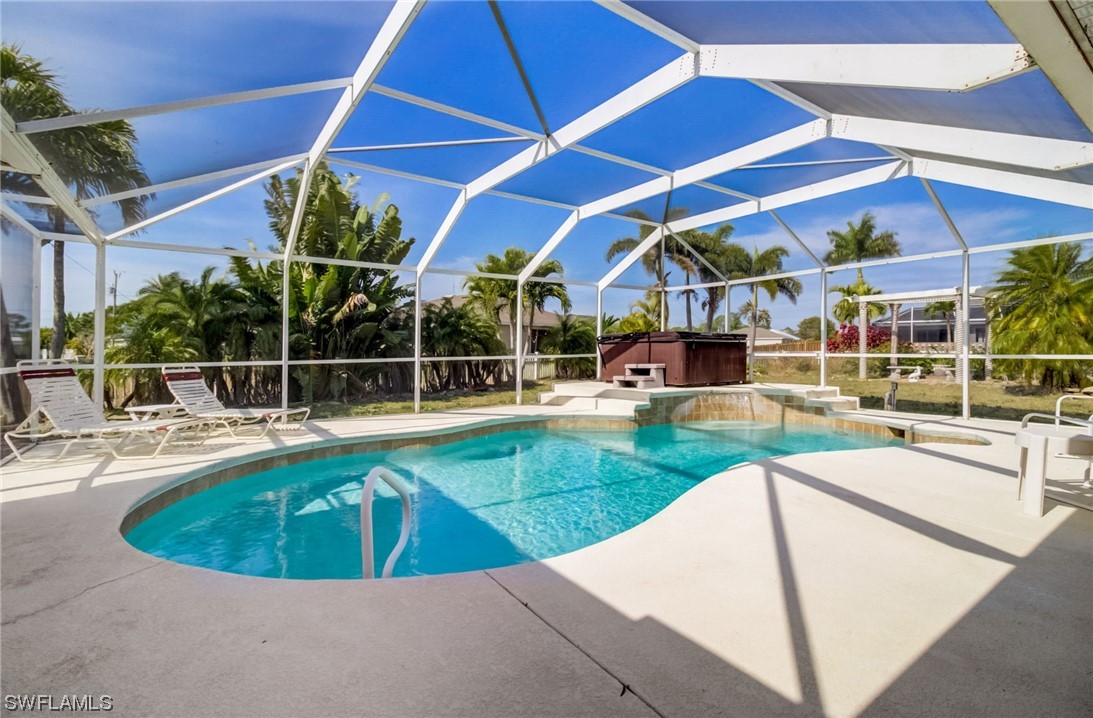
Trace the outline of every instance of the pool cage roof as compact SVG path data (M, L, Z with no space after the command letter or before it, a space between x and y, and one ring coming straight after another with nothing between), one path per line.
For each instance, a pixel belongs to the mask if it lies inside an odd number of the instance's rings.
M607 287L651 288L620 283L634 264L673 236L726 287L751 280L726 277L684 242L681 233L755 215L769 215L809 265L785 274L821 276L821 317L827 321L826 277L836 269L963 256L966 293L969 255L1017 246L1093 239L1093 232L996 244L967 243L935 190L934 182L1093 210L1093 2L662 2L419 2L384 3L201 3L199 22L178 3L80 3L65 6L73 17L59 20L59 4L8 5L5 11L15 24L37 12L57 21L59 44L70 21L84 41L64 51L116 56L112 74L66 89L91 105L119 108L18 122L2 110L2 169L31 176L39 191L3 192L2 216L41 240L88 242L96 247L95 395L102 397L106 247L117 247L350 264L349 260L302 256L294 245L304 214L297 205L284 253L144 241L138 234L165 220L284 173L299 171L305 189L319 163L427 184L445 192L451 207L411 263L380 267L414 274L418 289L415 361L420 366L421 277L427 272L475 275L435 264L474 199L486 198L539 205L558 217L517 282L546 281L531 275L585 223L603 217L649 227L639 243L596 281L563 281L594 287L599 299ZM951 249L829 267L777 212L784 207L900 180L921 184L951 235ZM78 200L35 144L48 133L118 119L130 120L141 134L141 155L152 185ZM142 46L157 45L193 67L176 90L169 75L132 79ZM147 219L125 226L118 201L155 193ZM69 219L63 234L41 223L42 210L53 206ZM249 52L225 62L216 51L234 43ZM279 363L288 377L287 346Z

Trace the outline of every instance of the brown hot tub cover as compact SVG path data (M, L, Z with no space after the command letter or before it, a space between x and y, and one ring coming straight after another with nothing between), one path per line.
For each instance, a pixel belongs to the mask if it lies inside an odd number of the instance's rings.
M665 385L672 386L692 386L741 383L746 381L747 340L743 336L726 334L702 334L693 332L659 331L604 335L597 340L602 368L602 378L609 381L615 376L625 375L625 364L665 364Z

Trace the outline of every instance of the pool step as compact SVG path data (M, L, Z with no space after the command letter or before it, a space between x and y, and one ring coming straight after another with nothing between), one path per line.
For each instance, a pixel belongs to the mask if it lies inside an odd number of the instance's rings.
M579 397L603 399L616 399L642 403L648 403L648 394L635 388L615 388L600 382L569 382L554 384L552 391L540 395L540 403L547 403L543 398L556 397Z
M820 406L829 411L851 411L860 409L858 397L842 396L825 396L818 398L807 398L803 404L807 407L811 407Z
M635 410L649 408L649 397L646 393L634 388L617 388L606 386L598 381L585 383L574 383L556 384L553 391L541 394L538 401L542 404L563 407L582 411L593 410L618 416L633 417Z
M583 396L569 396L546 393L540 396L540 404L555 406L563 406L569 409L584 411L596 411L604 414L630 418L634 416L635 410L649 407L648 401L641 401Z
M625 364L625 376L614 376L612 382L614 388L621 388L632 386L637 389L661 388L665 386L664 382L665 364Z

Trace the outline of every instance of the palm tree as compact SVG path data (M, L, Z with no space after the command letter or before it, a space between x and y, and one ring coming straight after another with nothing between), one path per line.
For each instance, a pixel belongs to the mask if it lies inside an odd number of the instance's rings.
M469 277L464 284L472 301L500 324L502 311L506 309L509 319L509 346L516 348L515 325L517 313L518 288L516 279L502 279L491 277ZM543 310L549 299L558 299L564 312L569 310L570 304L567 290L564 285L551 282L529 282L524 283L524 308L527 313L527 330L524 344L525 348L530 347L532 328L536 312ZM517 275L534 259L534 254L516 247L508 247L502 255L487 254L483 261L476 263L476 270L483 273ZM531 276L538 277L564 276L564 268L558 260L547 260L542 263Z
M659 296L654 292L649 292L644 299L633 302L630 307L633 314L639 314L659 323L661 316L661 305L659 301Z
M660 313L661 306L658 295L654 292L649 292L644 300L635 301L631 306L631 314L621 320L619 324L619 330L623 332L655 331L661 328Z
M497 336L497 327L492 318L480 311L477 306L468 302L456 307L449 296L438 302L425 304L422 314L422 330L423 354L427 356L445 356L456 357L487 356L501 352ZM427 365L433 374L434 390L447 390L462 386L471 386L484 383L486 372L496 368L492 363L468 362L431 362Z
M733 258L737 252L730 247L740 247L728 241L734 229L734 225L726 223L718 227L712 232L697 230L689 230L681 234L682 238L704 258L725 276L733 279L739 268L734 265ZM714 318L724 296L724 288L720 286L705 287L706 296L699 305L706 310L706 333L712 332L713 328ZM705 264L699 262L694 265L696 273L701 283L711 283L720 280Z
M827 234L833 248L825 255L824 260L826 264L838 264L862 261L868 259L896 256L901 253L901 248L894 232L887 230L876 234L876 220L871 212L865 211L857 225L851 221L847 221L847 230L843 231L830 230ZM857 270L857 282L865 282L860 266Z
M526 352L533 353L539 350L533 330L536 313L544 311L547 301L551 299L557 299L563 312L568 313L572 307L566 287L561 283L529 281L524 284L523 291L524 300L527 316L527 328L524 341ZM545 277L552 275L556 275L560 277L563 273L563 266L556 260L547 260L541 265L533 276Z
M863 281L857 281L851 284L829 287L829 293L841 294L842 298L832 307L832 316L842 324L856 324L860 318L860 309L858 303L850 301L850 297L861 297L879 294L880 290ZM872 302L867 304L867 321L871 321L884 315L887 311L887 307L881 303Z
M670 235L665 246L666 258L682 270L684 274L686 285L690 285L692 278L697 276L700 263L678 242ZM697 296L696 290L690 289L686 289L679 291L685 300L685 314L687 332L693 331L692 302ZM665 306L667 314L667 303Z
M412 287L399 285L397 275L390 270L306 262L290 263L288 307L290 323L289 351L295 359L330 359L354 357L406 357L409 352L410 320L404 307L412 295ZM318 165L308 195L299 241L302 250L337 259L397 265L401 263L413 246L415 239L402 239L402 223L397 206L390 204L379 210L387 197L381 196L372 208L358 204L353 190L358 178L348 174L343 181L324 163ZM293 374L308 396L324 396L343 379L363 394L368 383L392 376L392 369L379 364L358 364L335 376L329 364L314 364ZM272 231L284 249L303 174L299 173L285 182L275 175L267 184L266 210ZM281 279L281 263L275 261L263 268L260 263L250 279ZM280 288L260 287L260 295L273 290L279 297Z
M163 315L149 306L152 300L147 295L119 306L115 319L117 327L116 332L123 340L106 347L106 358L109 363L151 363L155 364L198 361L202 358L189 336L163 324ZM123 408L138 398L142 402L163 402L168 400L166 389L158 370L108 370L105 374L107 404L114 408ZM117 397L118 391L127 392L124 397Z
M560 317L558 324L549 331L544 339L543 346L551 354L591 354L596 352L596 336L594 327L588 320L566 313ZM558 374L559 378L576 378L593 376L595 369L595 361L593 358L557 359Z
M147 300L140 305L158 327L179 339L180 343L191 348L196 361L206 362L250 358L229 356L227 352L228 339L234 328L245 324L243 318L246 308L233 283L226 279L215 277L215 267L206 267L195 281L185 279L177 272L157 277L139 290L139 295ZM213 374L218 393L222 396L229 396L229 386L224 373L218 371Z
M758 328L759 327L771 329L772 319L769 310L765 309L759 309L755 315ZM739 317L749 317L753 314L753 307L750 300L743 303L739 309Z
M605 260L610 263L619 254L629 254L651 235L656 228L651 222L656 222L642 210L630 210L624 215L644 222L639 225L638 237L626 237L615 240L608 248L605 255ZM665 260L673 262L684 272L688 279L698 271L689 253L670 237L665 239ZM668 273L661 261L662 257L658 247L646 252L641 259L642 265L647 273L653 277L658 288L666 287ZM664 216L664 224L688 214L687 208L673 207L667 210ZM687 299L687 312L690 317L690 295L685 295ZM663 320L667 323L667 312Z
M231 257L230 270L241 305L244 309L239 321L233 325L229 341L230 347L226 355L236 358L262 359L279 355L281 348L281 296L283 281L282 262L252 263L242 257ZM280 390L281 370L275 367L236 367L225 370L232 376L233 400L236 404L253 403L269 403Z
M946 343L952 343L951 319L955 310L955 301L940 301L927 304L924 308L924 313L928 316L933 317L938 315L942 316L945 322L946 332Z
M1016 249L1011 252L989 298L995 351L1001 354L1093 354L1093 258L1082 259L1082 246L1076 242ZM1080 362L1060 360L1015 360L1003 363L1027 382L1037 379L1044 388L1057 388L1075 384L1089 378L1089 367Z
M758 291L762 288L773 302L780 294L795 304L803 289L801 282L795 278L787 277L772 279L761 279L767 275L782 273L784 258L789 255L789 250L782 245L775 245L760 252L757 248L750 255L746 252L741 256L739 252L733 252L739 270L745 277L757 280L749 282L752 291L751 308L751 335L749 349L749 382L754 377L754 358L758 312Z
M610 334L619 331L620 318L606 313L601 314L601 325L603 334Z
M119 192L149 185L149 179L136 155L136 133L126 120L114 120L87 126L57 130L36 135L34 143L64 182L72 188L77 199L88 199L94 196ZM0 48L0 102L17 122L74 114L58 84L55 75L34 58L23 53L18 45L3 44ZM53 323L51 355L59 358L64 350L65 320L64 242L54 241L53 246ZM130 225L145 218L145 202L155 195L142 195L118 201L123 222ZM3 172L0 181L10 190L33 194L37 192L33 178L19 173ZM56 233L64 233L66 217L56 206L45 209Z
M647 314L637 311L623 318L619 324L619 330L624 333L635 332L650 332L660 330L660 321Z

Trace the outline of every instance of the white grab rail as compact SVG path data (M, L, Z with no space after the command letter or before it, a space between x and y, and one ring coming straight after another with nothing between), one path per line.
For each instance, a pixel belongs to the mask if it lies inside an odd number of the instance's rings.
M385 467L377 466L370 471L364 483L360 504L361 518L362 573L364 579L375 579L374 542L373 538L372 505L376 483L380 478L400 495L402 506L402 524L398 542L388 557L383 569L382 578L391 578L394 566L408 542L410 530L411 510L409 491L405 484L399 476Z
M1087 394L1065 394L1067 395L1060 396L1055 405L1055 413L1056 417L1055 425L1059 426L1059 418L1066 418L1061 416L1062 405L1065 400L1082 399L1093 401L1093 395ZM1093 420L1093 415L1091 415L1090 420Z

